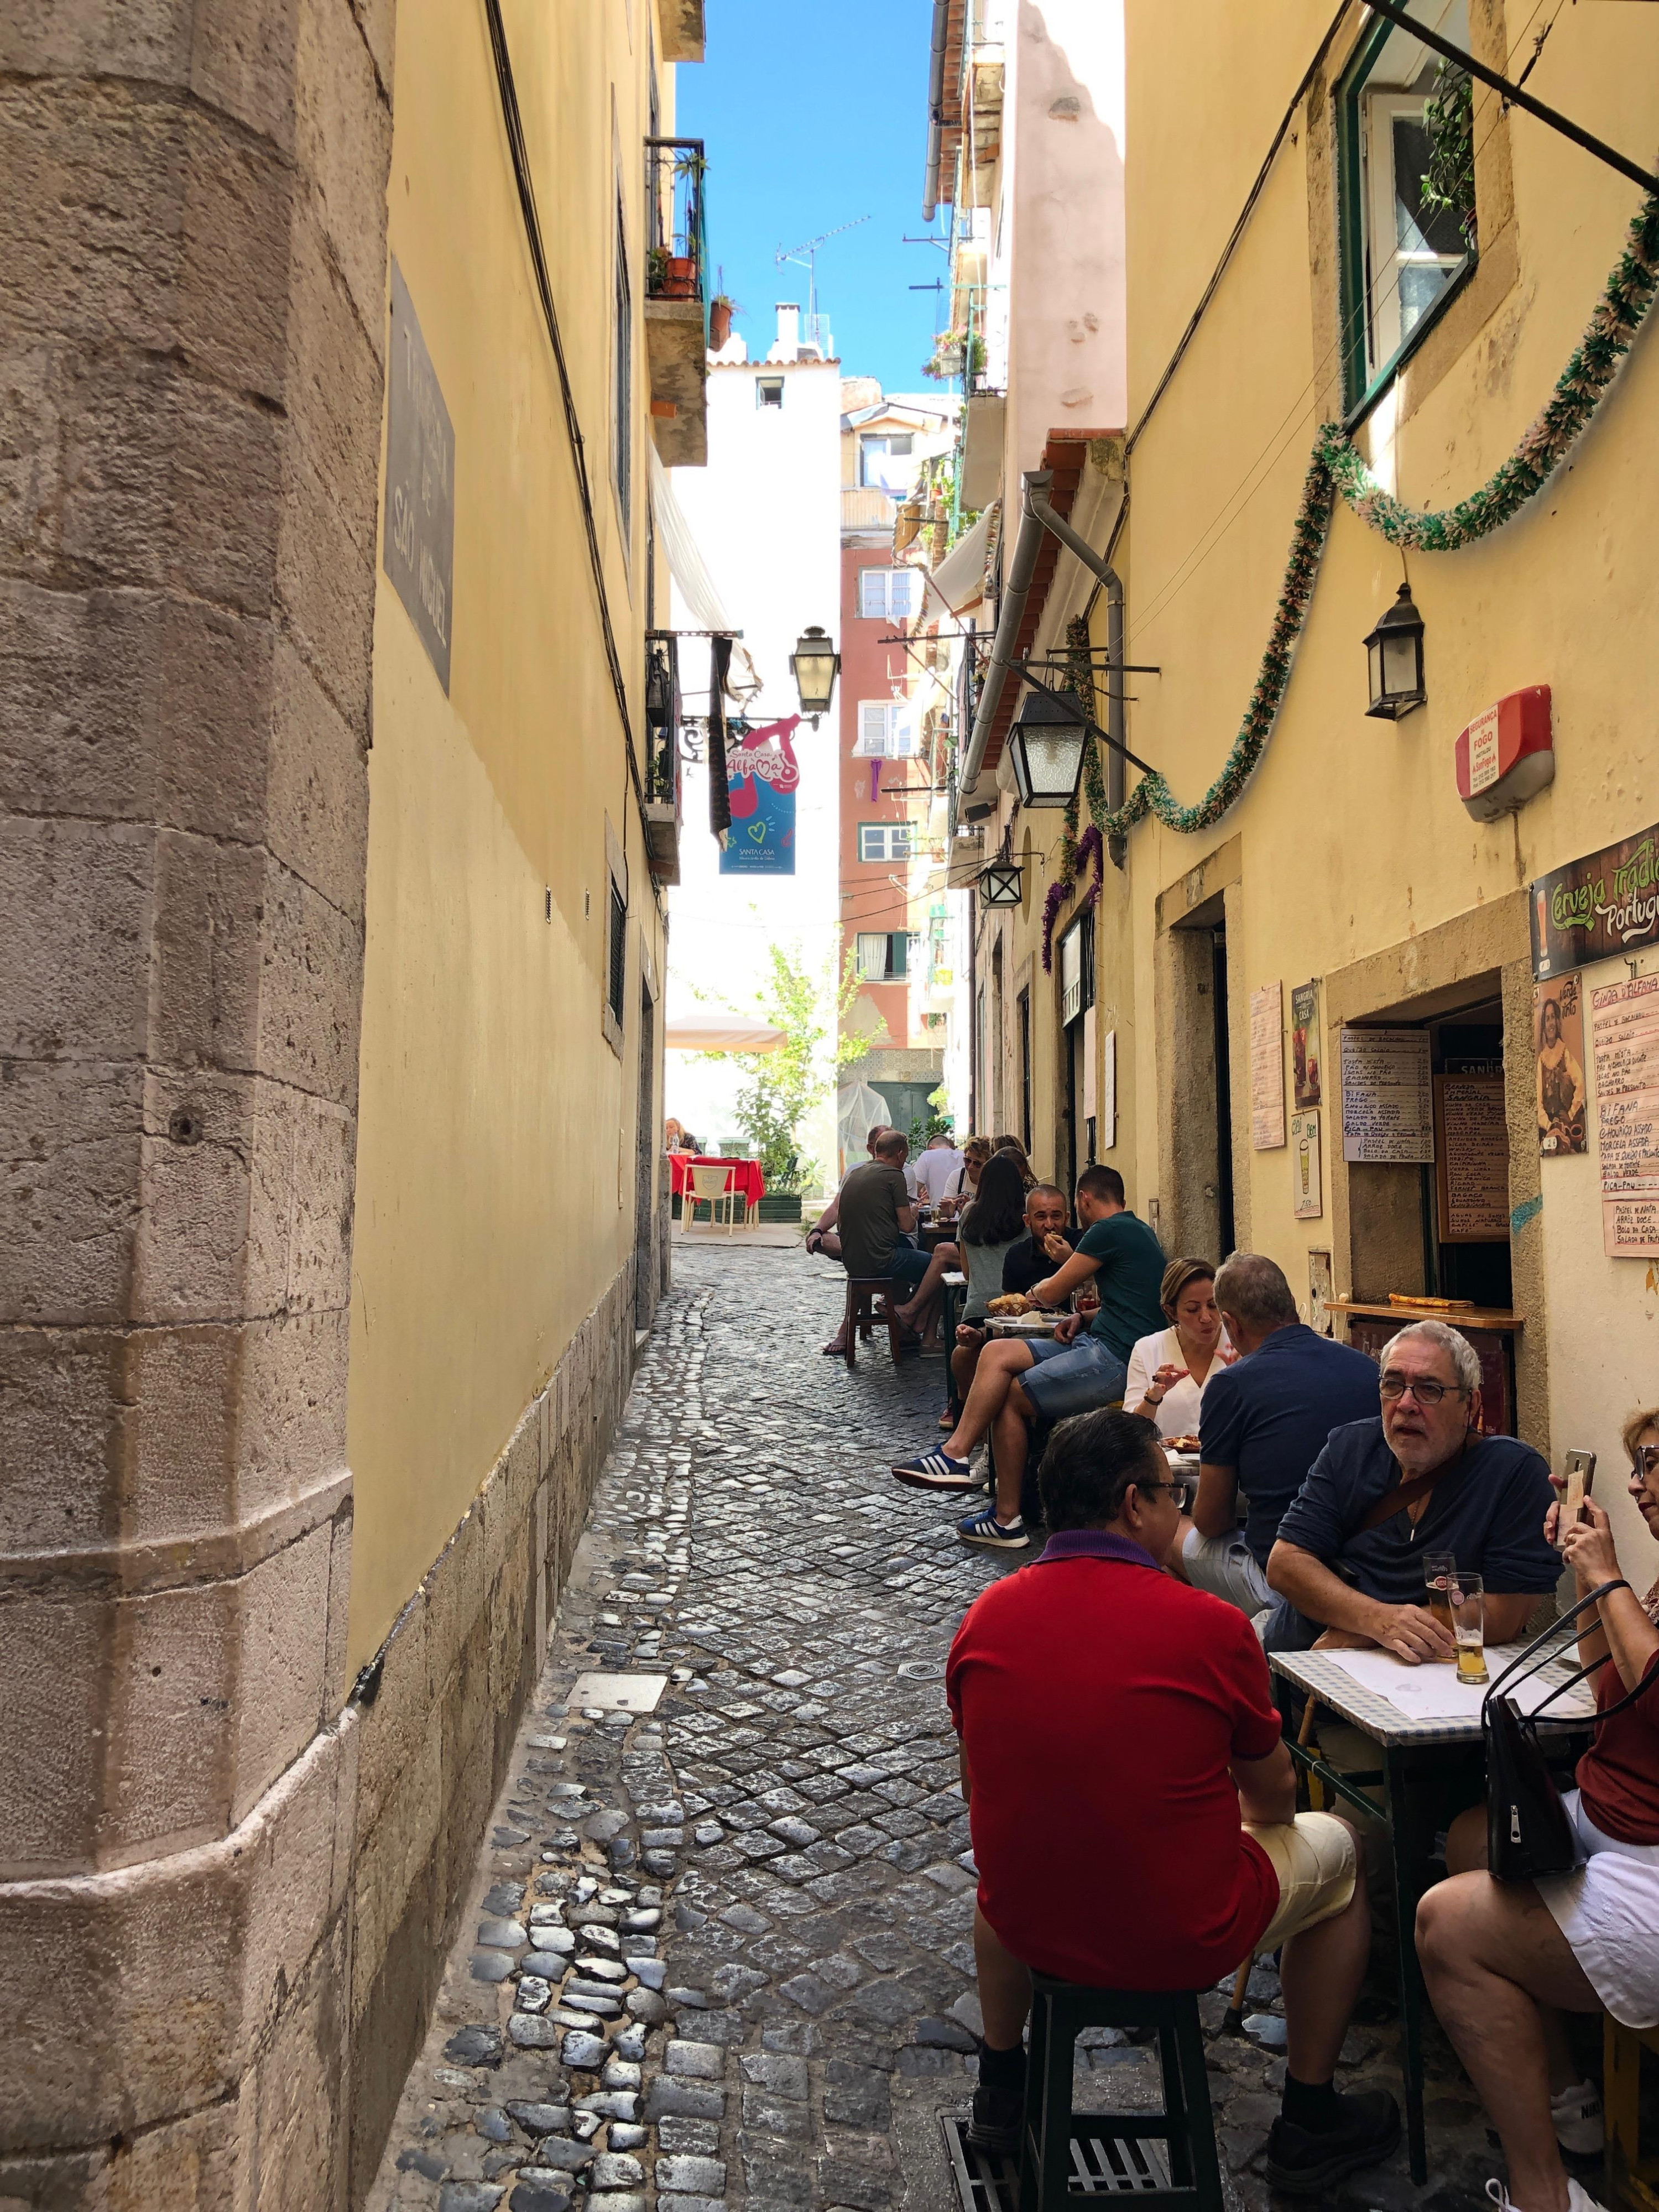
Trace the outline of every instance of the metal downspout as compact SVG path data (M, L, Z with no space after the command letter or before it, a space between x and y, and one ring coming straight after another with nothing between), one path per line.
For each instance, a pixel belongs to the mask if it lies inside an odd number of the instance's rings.
M928 100L929 127L923 203L924 221L933 222L939 198L939 179L942 149L945 61L948 38L948 0L934 0L933 18Z
M959 775L958 792L964 796L972 789L981 772L994 719L1002 695L1033 578L1044 526L1039 499L1046 509L1046 495L1053 477L1050 471L1040 471L1024 475L1020 525L973 724Z

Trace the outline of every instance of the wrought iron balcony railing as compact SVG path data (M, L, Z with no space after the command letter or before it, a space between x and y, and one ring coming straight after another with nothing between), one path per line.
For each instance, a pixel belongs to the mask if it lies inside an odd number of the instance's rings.
M647 298L691 301L703 305L706 323L709 295L706 226L704 143L701 139L652 137L646 140Z

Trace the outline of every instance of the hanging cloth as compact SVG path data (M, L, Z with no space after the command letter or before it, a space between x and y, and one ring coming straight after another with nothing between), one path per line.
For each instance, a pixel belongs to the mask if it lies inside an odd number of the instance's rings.
M724 851L732 822L729 775L726 743L725 695L726 677L733 647L730 636L715 635L710 639L711 659L708 726L708 769L709 782L709 828Z

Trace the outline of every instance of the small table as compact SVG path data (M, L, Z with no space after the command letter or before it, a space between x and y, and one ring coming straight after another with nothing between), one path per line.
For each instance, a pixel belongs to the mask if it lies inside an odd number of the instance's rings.
M1423 1782L1431 1778L1469 1770L1471 1758L1485 1765L1480 1713L1485 1691L1471 1692L1468 1717L1413 1717L1354 1678L1332 1651L1267 1654L1271 1670L1304 1692L1310 1692L1377 1744L1382 1758L1379 1772L1345 1776L1292 1739L1286 1745L1297 1765L1371 1820L1382 1820L1389 1832L1395 1890L1402 2056L1410 2172L1420 2186L1427 2179L1421 2025L1424 1990L1414 1939L1415 1908L1425 1886L1417 1879L1433 1834L1422 1832ZM1572 1694L1588 1709L1542 1715L1541 1723L1567 1735L1587 1728L1594 1710L1588 1692L1582 1687ZM1563 1654L1540 1671L1546 1681L1564 1679L1574 1664L1569 1639ZM1358 1785L1381 1780L1386 1800L1381 1807Z
M763 1174L758 1160L681 1153L669 1153L672 1195L681 1197L683 1213L690 1182L690 1171L692 1166L734 1170L732 1187L745 1203L745 1219L754 1214L764 1193Z
M941 1338L945 1346L947 1360L954 1349L963 1296L967 1288L968 1279L964 1272L946 1270L941 1277L942 1307L940 1322Z

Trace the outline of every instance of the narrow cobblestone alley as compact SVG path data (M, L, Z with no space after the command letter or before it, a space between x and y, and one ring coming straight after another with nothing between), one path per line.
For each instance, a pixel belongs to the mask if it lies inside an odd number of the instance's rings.
M373 2212L562 2212L586 2191L592 2212L946 2212L955 2203L938 2117L968 2102L978 2014L973 1984L969 1831L942 1684L950 1638L973 1595L1010 1563L961 1547L948 1510L893 1489L886 1463L931 1438L941 1392L936 1361L894 1369L878 1341L852 1375L819 1352L838 1307L841 1276L798 1252L709 1243L684 1248L606 1468L422 2051L410 2075L371 2200ZM1258 2209L1267 2196L1255 2171L1283 2072L1275 1975L1264 1963L1252 1984L1257 2038L1211 2040L1211 2088L1231 2202ZM1473 2206L1490 2159L1470 2092L1442 2061L1431 2089L1436 2167L1426 2197L1410 2187L1402 2154L1333 2201L1362 2207ZM1155 2100L1150 2056L1099 2030L1086 2058L1103 2103ZM661 1700L645 1716L574 1708L570 1691L583 1670L668 1674ZM1344 2054L1343 2084L1395 2087L1390 2031L1357 2025ZM1202 2001L1214 2030L1225 1997Z

